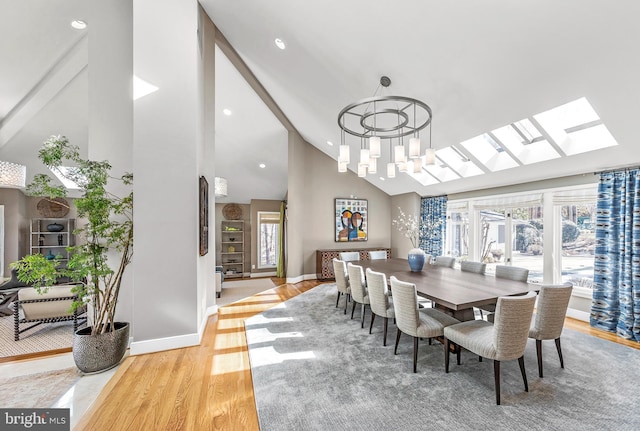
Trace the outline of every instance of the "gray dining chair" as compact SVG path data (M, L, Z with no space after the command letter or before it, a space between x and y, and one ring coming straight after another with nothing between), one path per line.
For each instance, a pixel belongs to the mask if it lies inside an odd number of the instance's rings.
M381 250L377 251L370 251L368 252L370 261L371 260L386 260L387 258L387 251L385 250Z
M473 273L480 274L484 275L486 271L486 264L484 263L479 262L475 261L462 261L461 264L461 271Z
M493 360L496 401L497 406L501 404L500 387L500 365L502 361L518 359L526 393L528 390L528 385L524 361L524 354L527 342L536 296L535 292L530 292L526 295L520 296L499 297L497 302L494 323L481 320L472 320L444 327L445 351L445 372L449 373L449 361L451 342L457 346L457 363L460 364L460 348L464 348L479 356L481 361L483 357Z
M461 261L461 272L467 272L474 273L484 275L486 271L486 264L481 262L473 261ZM474 307L474 315L479 314L480 319L484 318L483 317L483 313L481 309Z
M564 325L567 310L572 291L572 283L565 283L560 285L545 285L541 286L536 307L536 312L529 331L529 338L536 339L536 348L538 365L539 377L543 378L542 349L542 340L554 340L558 354L561 368L564 368L563 358L561 348L560 338Z
M340 298L343 294L345 297L345 303L344 314L346 314L348 302L349 302L351 292L350 290L349 279L346 264L343 260L333 259L334 272L338 294L336 302L336 308L338 307Z
M383 346L386 346L387 333L388 329L388 322L389 318L395 318L395 312L393 304L389 294L386 275L383 273L372 271L369 267L366 271L366 278L371 310L371 320L369 332L371 334L374 321L376 315L382 317L384 322L383 331Z
M525 268L512 266L502 265L497 265L495 269L495 277L500 278L508 279L523 282L527 282L528 278L529 270ZM495 305L489 304L481 307L480 309L481 319L484 319L484 314L482 313L487 313L487 320L494 320L492 315L495 311Z
M453 268L455 264L455 259L454 257L442 256L437 256L431 262L433 265L446 267L451 268Z
M362 266L355 265L350 262L347 265L351 295L353 302L352 306L351 319L353 319L356 304L361 304L361 328L364 328L365 307L370 304L369 296L367 291L365 275Z
M396 356L401 333L404 333L413 337L413 373L417 372L417 364L418 338L426 338L431 339L435 337L443 336L445 327L455 324L460 322L460 321L438 310L431 308L419 309L415 284L401 281L392 275L390 279L393 298L393 304L396 318L397 332L394 353Z
M343 262L355 261L359 261L360 259L360 253L356 251L357 252L341 252L340 255L340 260L345 261Z

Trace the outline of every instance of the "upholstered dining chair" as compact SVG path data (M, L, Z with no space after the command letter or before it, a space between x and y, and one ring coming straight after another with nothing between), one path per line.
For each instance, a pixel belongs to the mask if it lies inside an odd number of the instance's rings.
M518 359L526 393L528 390L528 385L524 361L524 354L528 337L536 296L535 292L531 292L526 295L519 296L499 297L497 303L494 323L481 320L472 320L444 327L445 347L445 372L449 373L449 360L451 343L457 344L457 361L460 365L460 348L464 348L479 356L493 360L496 401L497 406L501 404L500 387L500 365L502 361Z
M473 261L461 261L461 271L466 272L475 273L484 275L486 271L486 264L481 262ZM474 315L477 311L481 320L483 317L483 313L481 309L474 307Z
M486 264L484 263L479 262L475 261L462 261L461 264L461 271L466 272L468 272L480 274L485 274L486 268Z
M386 260L387 258L387 251L385 250L381 250L377 251L370 251L368 252L370 261L371 260Z
M454 257L442 256L438 256L433 259L432 264L437 266L441 266L451 268L453 268L455 264L455 259Z
M561 368L565 368L561 349L560 338L563 329L565 317L572 291L572 283L565 283L560 285L545 285L541 286L536 307L536 312L529 331L529 338L536 339L536 348L539 374L539 378L543 378L542 350L542 340L555 340L556 347L558 354Z
M360 253L358 252L341 252L340 255L340 260L345 261L343 262L355 261L359 261L360 259Z
M388 327L388 318L395 318L395 312L392 300L389 295L389 291L385 273L376 272L368 268L366 271L366 278L371 310L371 320L369 332L371 334L374 321L376 315L384 318L383 335L383 346L386 346L386 342Z
M353 319L356 303L361 304L361 328L365 327L364 326L365 306L370 304L370 299L367 290L367 286L364 272L362 266L355 265L350 262L347 265L347 269L349 277L349 283L353 302L351 315L351 319Z
M401 281L393 276L390 279L393 296L393 304L396 318L397 332L394 353L396 356L401 333L404 333L413 337L413 373L417 371L418 338L426 338L430 339L443 335L445 327L458 323L458 320L440 311L433 308L419 309L415 284Z
M348 302L351 294L346 264L343 260L333 259L334 272L338 294L336 302L336 309L338 306L341 295L345 295L345 303L344 314L346 314Z
M495 269L495 276L499 278L503 278L512 280L516 281L527 282L528 278L529 270L525 268L512 266L502 265L497 265ZM487 312L487 319L492 321L493 317L492 315L495 311L495 305L488 304L483 306L480 309L481 318L484 318L483 312Z

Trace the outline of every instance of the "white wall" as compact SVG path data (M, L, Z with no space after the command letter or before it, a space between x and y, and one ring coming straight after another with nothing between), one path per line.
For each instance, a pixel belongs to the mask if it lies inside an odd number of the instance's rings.
M133 152L135 207L135 238L134 253L135 265L134 318L133 335L136 346L132 346L132 352L139 353L147 350L159 350L162 342L166 348L179 347L198 343L198 258L198 184L202 135L200 116L201 105L198 78L200 64L197 35L198 27L198 3L194 0L168 0L160 2L149 0L135 0L133 11L133 42L134 74L159 88L156 92L137 100L134 105L134 141ZM150 347L144 341L152 341Z

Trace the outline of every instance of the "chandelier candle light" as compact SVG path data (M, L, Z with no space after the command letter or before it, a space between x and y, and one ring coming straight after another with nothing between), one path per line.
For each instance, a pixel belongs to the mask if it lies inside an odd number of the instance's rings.
M341 143L339 147L338 172L347 172L350 159L351 147L346 141L346 133L361 139L357 167L358 176L363 177L377 172L377 159L382 158L382 147L386 139L389 147L389 160L387 164L387 178L394 178L396 164L400 172L422 173L423 166L436 164L435 151L431 146L432 109L426 104L416 99L402 96L390 96L376 95L377 89L373 97L362 99L345 107L338 115L338 124L341 129ZM420 131L429 126L429 147L422 156L421 151ZM389 87L391 80L386 76L382 76L378 87ZM404 143L404 136L411 136L408 147L408 159ZM393 161L390 157L393 149Z

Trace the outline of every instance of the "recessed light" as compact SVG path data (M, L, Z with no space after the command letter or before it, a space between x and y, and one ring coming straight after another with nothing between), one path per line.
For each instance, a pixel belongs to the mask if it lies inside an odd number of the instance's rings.
M267 166L263 163L262 163L260 164L259 165L260 168L264 168Z
M385 181L385 178L384 177L380 177L378 178L382 181Z
M228 116L232 115L232 111L230 109L226 108L224 110L223 108L223 113Z
M329 146L333 146L334 145L333 142L329 141L327 141L327 143Z
M86 28L87 26L86 22L85 22L81 20L75 20L71 22L71 25L73 28L81 30Z
M282 50L284 50L286 47L285 43L282 39L278 38L276 38L274 42L277 47Z

